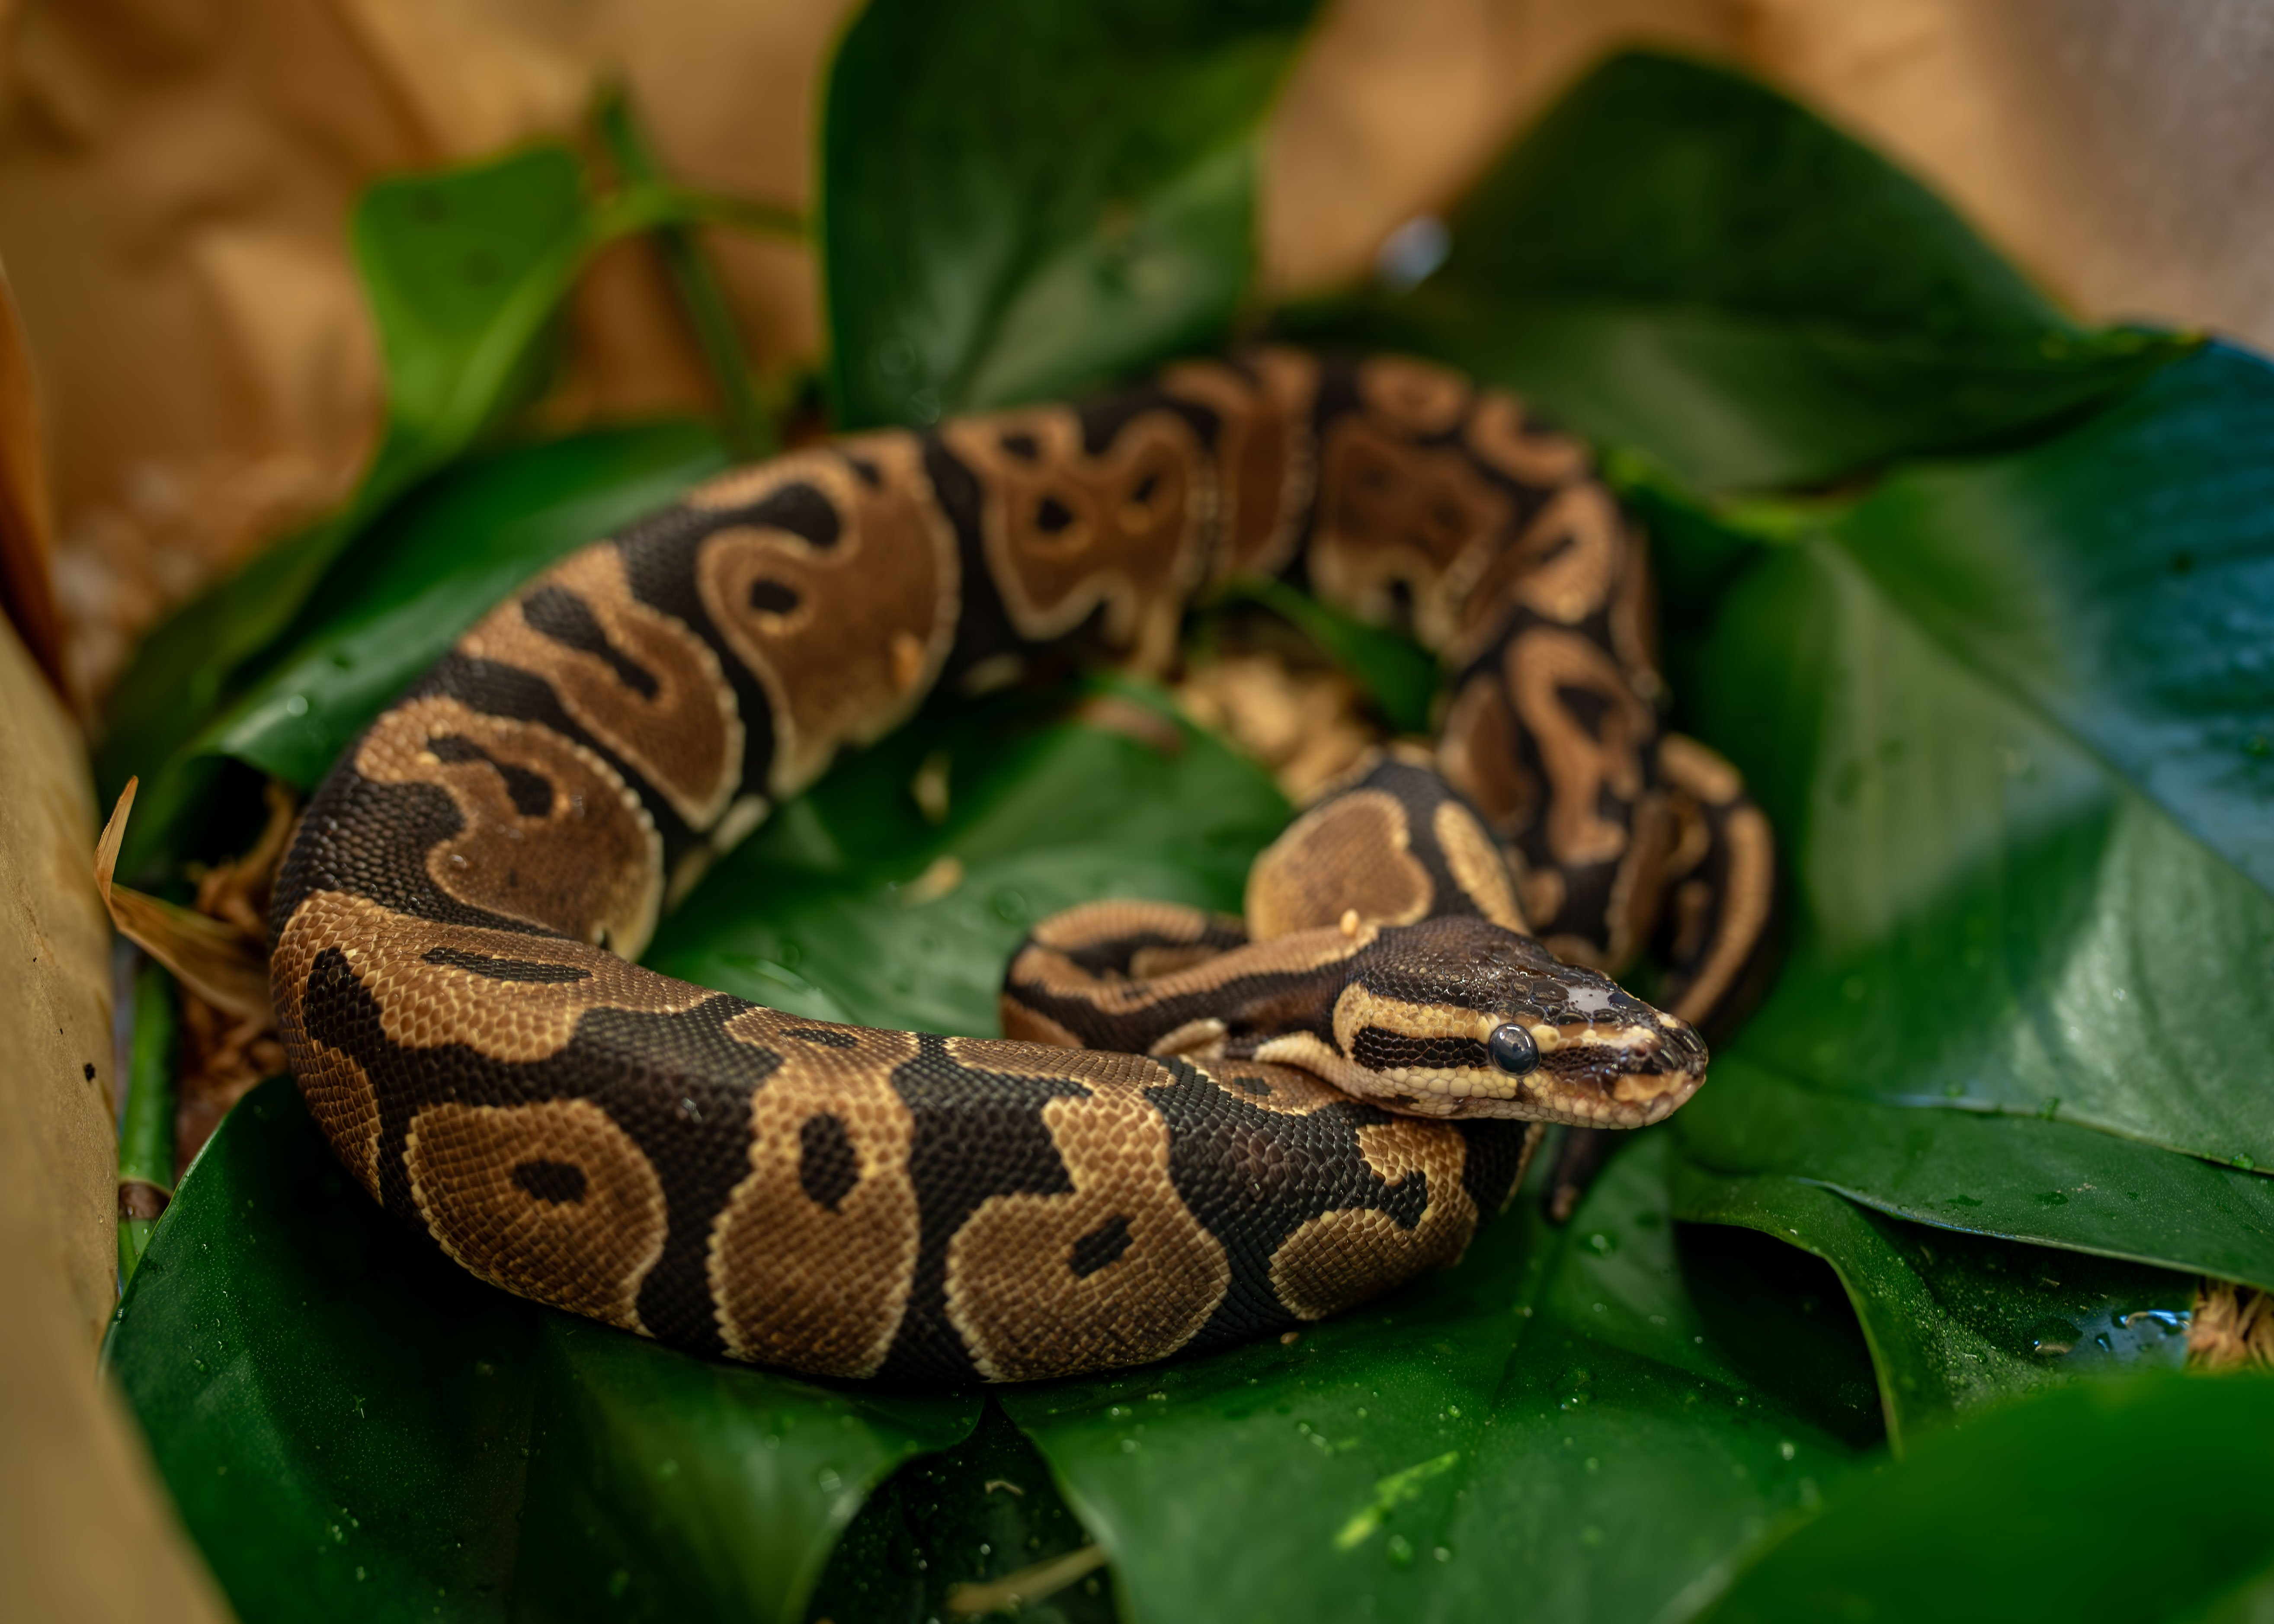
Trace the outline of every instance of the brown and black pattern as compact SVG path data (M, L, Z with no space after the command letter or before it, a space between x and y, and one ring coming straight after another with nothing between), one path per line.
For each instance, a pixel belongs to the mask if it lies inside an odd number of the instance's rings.
M840 440L731 473L544 574L491 612L346 753L309 806L276 891L274 991L289 1053L315 1117L358 1181L467 1268L506 1289L693 1350L842 1377L1021 1380L1141 1363L1299 1325L1458 1259L1481 1221L1505 1204L1547 1122L1628 1127L1662 1118L1704 1080L1699 1025L1736 1008L1759 981L1776 898L1771 834L1726 763L1663 730L1641 543L1574 440L1454 372L1394 357L1349 364L1277 350L1181 365L1124 395ZM1257 861L1241 920L1140 901L1090 904L1037 926L1005 976L1001 1041L807 1021L636 966L660 910L839 752L897 726L941 683L990 680L1028 656L1096 655L1164 669L1194 595L1255 575L1284 576L1440 652L1449 694L1440 740L1362 763ZM1634 1000L1608 978L1646 949L1663 960L1668 1012Z

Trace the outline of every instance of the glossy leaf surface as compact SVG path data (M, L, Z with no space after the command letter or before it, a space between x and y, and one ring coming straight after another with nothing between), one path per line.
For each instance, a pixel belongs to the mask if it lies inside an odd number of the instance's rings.
M1666 1197L1664 1136L1652 1134L1615 1160L1564 1231L1548 1229L1530 1193L1480 1236L1461 1267L1279 1342L1115 1377L1007 1390L1003 1403L1043 1448L1090 1529L1112 1551L1127 1616L1138 1619L1465 1619L1499 1614L1517 1585L1542 1616L1649 1619L1668 1607L1720 1563L1856 1467L1857 1418L1871 1431L1868 1361L1859 1340L1822 1342L1802 1325L1801 1293L1762 1304L1764 1340L1786 1345L1782 1361L1741 1361L1709 1327L1699 1301L1724 1289L1710 1269L1690 1277L1678 1262Z
M738 849L660 929L644 962L666 973L818 1018L952 1033L992 1034L1001 974L1024 930L1050 912L1108 895L1140 896L1237 912L1250 859L1285 825L1287 803L1259 770L1132 688L1096 694L1067 720L1080 691L1051 696L1003 695L969 706L939 705L870 751L852 757ZM942 816L928 822L920 794Z
M207 729L203 744L303 788L313 787L350 740L468 627L512 589L567 553L662 506L726 462L714 433L695 424L662 424L580 434L471 458L430 483L381 521L364 547L343 561L323 582L289 635L290 650Z
M2176 365L2105 417L2029 452L1900 476L1811 538L1765 555L1730 592L1697 662L1692 718L1742 767L1780 832L1792 883L1793 948L1769 1003L1717 1060L1714 1085L1677 1120L1693 1158L1722 1172L1794 1172L1911 1216L2262 1282L2274 1274L2274 1186L2249 1169L2274 1163L2274 1106L2262 1083L2274 1025L2274 898L2238 864L2248 849L2206 845L2093 731L2113 725L2059 705L2035 657L2054 659L2118 716L2173 710L2187 693L2199 741L2182 762L2210 763L2199 736L2246 726L2274 692L2241 673L2187 688L2157 673L2253 660L2248 639L2200 632L2205 617L2248 615L2273 584L2250 526L2251 400L2274 394L2265 365L2218 350ZM2140 501L2198 515L2166 539L2217 531L2192 488L2207 461L2235 468L2221 523L2239 533L2205 582L2140 583L2128 617L2108 608L2126 590L2103 532L2077 520L2078 485L2125 457ZM1996 490L2010 518L1961 527L1918 493ZM2166 658L2125 661L2106 648L2117 635ZM2211 831L2210 796L2188 793L2193 823Z
M2052 423L2112 397L2192 342L2141 331L2084 329L2050 304L1939 198L1874 153L1770 89L1706 64L1638 52L1613 59L1560 101L1450 216L1450 258L1415 289L1310 316L1321 331L1420 349L1528 394L1593 439L1647 450L1689 479L1715 488L1818 482L1901 455L1963 447Z
M1718 1624L1823 1620L2006 1619L2052 1615L2172 1618L2198 1616L2274 1569L2274 1497L2265 1493L2263 1440L2274 1430L2274 1381L2259 1376L2214 1380L2164 1373L2122 1383L2081 1384L2049 1393L1926 1446L1894 1469L1852 1479L1828 1497L1821 1515L1801 1524L1737 1580L1704 1616Z
M1822 1257L1836 1270L1871 1346L1890 1432L1900 1446L1928 1428L2037 1388L2082 1376L2105 1376L2134 1367L2175 1366L2183 1360L2195 1282L2190 1275L1906 1222L1853 1204L1822 1187L1792 1177L1720 1178L1677 1163L1672 1190L1673 1211L1682 1220L1743 1227Z
M877 0L850 27L832 68L825 117L823 242L832 338L830 387L842 427L930 423L945 414L1073 393L1173 355L1216 345L1245 296L1251 267L1256 130L1313 7L1309 0L1116 0L1071 7L1043 0L991 0L944 8L918 0Z
M340 1170L288 1079L266 1083L230 1116L182 1183L121 1303L105 1357L149 1434L154 1461L239 1616L246 1620L417 1616L793 1620L864 1495L905 1458L957 1442L978 1419L976 1398L837 1392L775 1373L693 1358L516 1298L478 1282L388 1218Z

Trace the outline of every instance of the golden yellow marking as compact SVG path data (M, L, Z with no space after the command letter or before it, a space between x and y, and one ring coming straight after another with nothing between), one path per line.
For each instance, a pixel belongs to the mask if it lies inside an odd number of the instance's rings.
M1445 779L1481 810L1494 831L1510 837L1532 827L1545 796L1520 748L1517 725L1498 673L1482 670L1465 680L1453 698L1440 735L1436 766ZM1525 910L1529 920L1543 922L1553 917L1553 910L1544 912L1527 897Z
M1338 922L1338 929L1345 937L1355 938L1360 927L1361 921L1358 909L1347 908Z
M564 1100L521 1107L440 1103L420 1109L410 1124L404 1159L418 1210L447 1254L479 1277L521 1295L626 1328L644 1333L636 1309L640 1285L662 1252L667 1229L666 1206L657 1171L635 1141L589 1100ZM559 1184L527 1176L532 1171L561 1177L574 1169L576 1199L546 1199L538 1192Z
M1517 903L1508 866L1496 845L1466 807L1450 800L1440 802L1433 816L1433 833L1452 876L1470 902L1491 922L1520 933L1529 932L1524 914Z
M1336 928L1344 912L1356 911L1364 923L1395 925L1410 924L1428 914L1434 898L1427 872L1412 854L1405 810L1393 796L1379 789L1361 789L1326 801L1299 818L1256 859L1250 870L1244 906L1251 932L1259 940L1321 928Z
M568 715L649 781L690 828L706 831L723 811L740 783L744 727L715 650L681 621L635 598L618 548L605 542L576 553L486 616L461 639L461 653L511 665L545 678ZM547 587L565 590L583 603L616 651L648 673L657 687L651 697L629 686L608 659L556 642L527 622L523 605Z
M891 1069L915 1056L918 1040L911 1034L830 1026L755 1009L727 1022L728 1036L782 1056L782 1064L751 1096L748 1175L731 1192L709 1242L706 1267L720 1333L731 1357L832 1376L866 1378L881 1365L906 1311L921 1235L920 1210L908 1165L914 1130L911 1113L890 1082ZM832 1117L854 1160L855 1178L832 1210L808 1194L802 1175L809 1123ZM819 1032L854 1040L855 1048L839 1048L790 1034Z
M1475 658L1505 622L1510 602L1529 607L1542 617L1565 625L1576 625L1606 605L1624 558L1624 524L1609 492L1592 482L1569 487L1555 494L1513 544L1502 550L1480 576L1463 603L1462 635L1447 652L1449 662L1458 664Z
M1052 1099L1040 1112L1074 1187L1069 1195L998 1195L985 1199L949 1243L946 1262L947 1314L983 1375L990 1380L1022 1380L1144 1363L1176 1351L1206 1322L1230 1284L1231 1271L1221 1244L1184 1206L1169 1176L1170 1125L1133 1085L1085 1080L1089 1097ZM1078 1247L1126 1236L1113 1259L1077 1274Z
M1030 641L1046 641L1069 633L1101 610L1103 638L1143 670L1163 670L1174 654L1183 606L1206 567L1205 547L1214 497L1213 473L1188 423L1167 409L1141 413L1124 425L1104 451L1094 456L1085 450L1080 417L1070 407L1052 406L951 422L940 431L950 449L978 475L982 488L981 529L988 565L1013 623ZM1035 450L1031 457L1006 447L1005 441Z
M395 913L365 898L320 891L304 900L289 921L277 946L277 984L290 1009L278 1011L288 1038L304 1029L297 1003L317 957L335 947L380 1008L381 1028L389 1041L411 1049L463 1044L491 1058L511 1063L540 1060L564 1049L586 1011L604 1008L664 1013L681 1012L721 995L640 968L605 951L566 939L429 921ZM437 948L493 959L575 967L587 973L583 980L564 982L503 981L447 964L428 963L424 955Z
M1222 1041L1227 1030L1225 1022L1219 1018L1209 1017L1188 1021L1157 1040L1148 1047L1147 1053L1152 1056L1213 1057L1221 1053Z
M1472 386L1465 377L1447 368L1407 357L1391 355L1368 357L1355 369L1359 398L1376 424L1404 438L1433 438L1455 429L1468 409Z
M651 818L621 777L601 757L541 724L487 716L452 698L429 696L409 701L383 714L356 749L355 768L366 779L385 784L431 783L448 793L463 820L460 832L436 842L425 853L426 876L446 894L471 906L546 928L635 957L651 934L662 897L662 848ZM532 817L515 804L501 768L532 773L550 788L548 808ZM489 758L444 761L433 746L451 738L471 744Z
M1462 1183L1466 1144L1451 1127L1401 1119L1359 1127L1356 1138L1368 1167L1394 1189L1418 1177L1425 1180L1428 1199L1420 1220L1411 1230L1402 1228L1388 1213L1374 1207L1352 1207L1323 1214L1296 1229L1273 1254L1269 1273L1274 1290L1288 1311L1304 1320L1316 1320L1365 1300L1428 1267L1449 1267L1459 1260L1475 1230L1479 1214Z
M1218 362L1196 362L1173 365L1160 376L1159 385L1169 395L1204 406L1216 417L1213 459L1216 512L1209 575L1214 582L1276 574L1293 555L1312 475L1307 409L1315 387L1315 364L1302 357L1303 376L1284 378L1276 389ZM1291 410L1285 396L1291 387L1302 395L1300 410Z
M888 432L777 458L697 493L694 506L745 508L788 485L808 485L829 502L840 526L834 544L821 547L787 530L736 525L706 538L696 560L697 583L704 605L734 655L764 687L773 715L774 746L768 789L784 800L818 778L842 745L870 743L906 719L934 680L950 650L960 604L960 567L953 530L936 506L915 436ZM856 458L877 469L881 485L872 488L851 467Z
M1545 763L1550 792L1547 826L1548 848L1568 867L1609 861L1627 849L1629 831L1600 812L1603 791L1631 803L1644 789L1640 751L1651 741L1656 721L1648 707L1631 693L1616 665L1592 641L1578 634L1542 627L1529 630L1511 643L1503 659L1506 681L1515 709L1536 740ZM1600 698L1605 709L1597 731L1592 731L1573 714L1562 695L1565 689L1582 689Z
M1481 396L1465 432L1467 445L1480 461L1525 485L1556 486L1581 478L1587 473L1591 460L1585 447L1577 440L1555 432L1525 428L1524 405L1515 397L1501 391L1489 391Z
M1460 625L1459 608L1472 584L1507 541L1514 511L1511 497L1485 477L1457 447L1420 447L1389 437L1363 419L1344 417L1329 429L1324 445L1315 526L1306 556L1314 589L1326 600L1374 624L1396 624L1400 617L1398 589L1403 588L1412 605L1412 630L1426 645L1439 650L1452 641Z

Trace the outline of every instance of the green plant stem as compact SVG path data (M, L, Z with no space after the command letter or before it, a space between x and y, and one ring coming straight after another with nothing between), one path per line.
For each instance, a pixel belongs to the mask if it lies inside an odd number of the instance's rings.
M748 362L732 309L716 272L689 225L676 222L651 226L650 234L719 397L724 439L738 460L755 460L779 453L781 441ZM604 97L596 119L609 152L629 187L648 192L666 187L659 168L621 91ZM731 211L732 222L762 229L799 231L797 217L784 211L755 206ZM729 214L705 206L685 212L718 215L725 224ZM717 200L673 191L681 202L712 203Z
M178 1089L174 1063L177 1022L175 986L170 974L154 961L145 959L136 976L134 1023L129 1061L126 1105L120 1134L119 1174L122 1214L117 1232L118 1269L122 1288L147 1249L157 1218L125 1216L129 1184L147 1185L169 1202L175 1182L176 1119Z

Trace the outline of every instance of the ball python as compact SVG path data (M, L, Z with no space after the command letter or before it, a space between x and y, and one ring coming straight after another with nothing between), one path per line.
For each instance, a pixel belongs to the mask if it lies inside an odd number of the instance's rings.
M1010 1381L1127 1365L1299 1327L1460 1255L1480 1221L1506 1202L1547 1122L1630 1127L1662 1118L1703 1081L1708 1025L1758 963L1774 886L1770 831L1725 762L1660 726L1645 556L1583 447L1505 395L1420 361L1269 350L1177 366L1119 394L837 439L721 475L624 532L573 553L486 614L351 745L308 802L274 892L273 996L291 1069L335 1154L372 1196L486 1282L685 1349L834 1377ZM1040 924L1012 960L998 1041L805 1020L636 966L660 912L844 748L877 741L937 690L999 686L1033 659L1079 653L1163 672L1193 600L1252 577L1279 577L1435 651L1449 692L1434 750L1401 747L1313 808L1256 863L1242 921L1140 902L1091 905ZM1661 1013L1608 979L1648 948L1662 961Z

